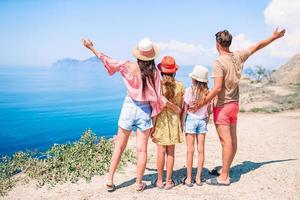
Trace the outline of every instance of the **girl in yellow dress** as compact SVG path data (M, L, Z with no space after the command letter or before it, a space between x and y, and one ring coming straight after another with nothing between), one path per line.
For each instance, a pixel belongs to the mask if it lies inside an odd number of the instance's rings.
M158 68L161 72L162 78L162 88L163 94L167 99L178 107L177 112L168 108L164 108L164 109L154 120L154 127L152 133L152 138L153 142L157 144L157 179L153 180L152 184L156 185L159 188L171 189L175 186L175 182L172 179L172 175L174 163L175 144L182 143L183 139L181 123L180 117L182 104L183 104L184 87L182 83L175 80L176 71L178 70L178 65L176 65L174 58L170 56L165 56L160 64L158 64ZM165 188L163 182L163 173L165 162L167 167L166 181Z

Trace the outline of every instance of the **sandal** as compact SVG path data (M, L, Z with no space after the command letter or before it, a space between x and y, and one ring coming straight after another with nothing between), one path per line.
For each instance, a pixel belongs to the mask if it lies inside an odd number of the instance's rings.
M136 187L136 191L139 192L143 192L147 186L146 183L143 182L142 184L138 184Z
M154 187L156 187L160 189L164 189L164 185L162 184L161 186L157 185L157 176L153 176L151 180L151 185Z
M200 178L200 182L197 182L195 178L195 184L198 186L203 186L203 184Z
M166 185L165 188L165 190L169 190L176 186L176 184L174 180L172 180L172 184L169 186Z
M217 178L217 177L214 178L208 179L206 182L207 184L217 186L229 186L230 184L230 180L229 183L220 183Z
M112 181L110 181L106 183L106 189L108 192L112 192L116 190L116 186L114 185Z
M187 178L186 176L182 181L183 185L186 185L188 187L193 187L193 185L192 180L190 184L189 182L189 184L185 182Z

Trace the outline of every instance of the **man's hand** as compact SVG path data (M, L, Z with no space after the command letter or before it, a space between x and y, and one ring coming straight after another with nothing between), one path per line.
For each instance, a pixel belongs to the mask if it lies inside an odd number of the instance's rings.
M93 44L91 40L87 39L82 39L83 44L86 48L91 49L89 48L93 47Z
M278 39L284 36L286 31L285 29L280 30L279 31L278 26L273 33L272 36L273 39L275 39L273 40Z
M174 107L174 111L175 113L180 115L182 110L181 109L180 107L175 105Z
M191 112L195 112L205 105L205 102L203 101L201 102L197 102L197 103L190 106L188 106L188 111Z

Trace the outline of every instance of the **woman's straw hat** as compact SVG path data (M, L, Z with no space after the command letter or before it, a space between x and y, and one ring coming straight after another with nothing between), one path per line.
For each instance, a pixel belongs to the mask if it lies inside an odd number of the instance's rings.
M142 40L138 43L138 44L133 50L132 52L135 57L140 60L147 61L153 60L156 58L157 58L159 51L158 47L152 43L150 39L146 38Z
M192 73L189 74L190 77L200 82L204 82L207 83L208 81L208 69L203 66L199 65L196 65L193 70Z
M174 74L178 69L178 65L176 63L174 58L170 56L166 56L162 59L161 63L158 64L158 68L162 73L169 74Z

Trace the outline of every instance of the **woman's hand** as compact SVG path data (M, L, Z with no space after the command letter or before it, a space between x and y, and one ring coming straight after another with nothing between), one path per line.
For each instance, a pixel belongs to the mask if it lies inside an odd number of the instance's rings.
M152 127L150 130L150 138L152 139L155 131L155 127Z
M91 40L87 39L82 39L83 44L86 48L91 49L93 46L93 44Z

